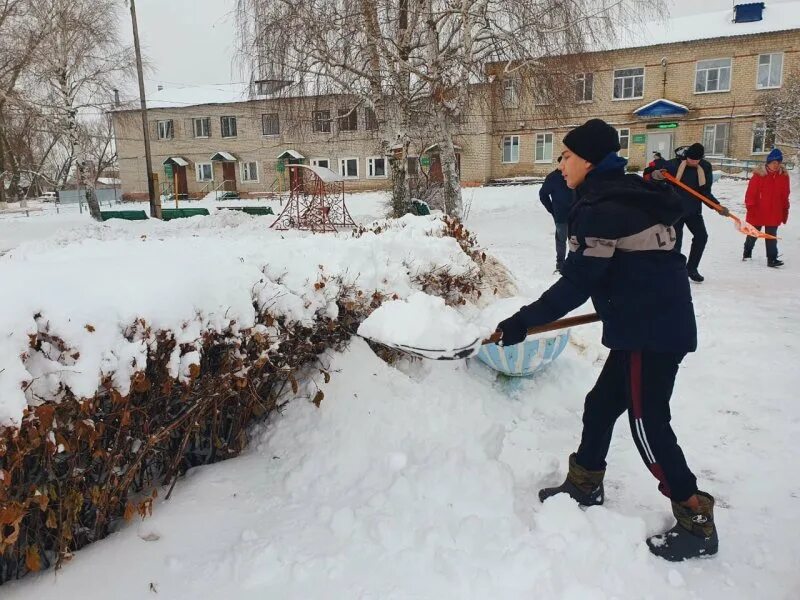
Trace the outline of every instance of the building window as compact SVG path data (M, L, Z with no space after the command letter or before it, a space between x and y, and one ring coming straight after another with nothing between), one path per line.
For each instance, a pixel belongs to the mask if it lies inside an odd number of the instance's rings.
M357 179L359 176L359 162L358 158L342 158L340 161L340 175L347 179Z
M367 160L367 165L368 169L367 174L368 178L387 178L386 165L386 159L383 157L369 157Z
M313 131L321 133L331 133L331 116L329 110L325 110L323 111L315 111L312 113Z
M174 138L174 125L173 120L161 120L157 121L157 131L159 140L166 140Z
M575 98L577 103L588 102L593 102L593 73L581 73L576 76L576 81Z
M196 181L201 182L208 182L213 180L213 163L195 163L196 171Z
M330 160L326 158L315 158L311 160L311 165L328 169L330 169Z
M374 110L367 107L365 110L365 130L378 130L378 122L377 117Z
M619 69L614 71L613 90L613 100L639 99L643 97L644 77L644 67L639 68Z
M704 126L703 143L707 154L711 156L724 156L727 151L729 132L729 125L726 123L714 124Z
M196 118L192 119L193 125L193 132L195 138L206 138L210 137L210 118L205 117L203 118Z
M553 158L553 133L540 133L536 134L535 149L535 163L551 163Z
M262 134L265 136L278 136L280 133L280 125L278 113L267 113L262 115Z
M258 163L253 161L254 162L244 162L240 163L241 175L241 182L258 182Z
M516 78L503 80L503 96L502 103L505 108L519 108L519 93L520 81Z
M630 129L626 128L622 128L618 130L620 146L620 150L618 154L621 156L628 157L629 153L630 133Z
M223 138L236 137L237 135L237 118L232 116L222 116L221 119L221 134Z
M357 109L353 108L354 109L338 109L338 127L339 131L357 131L358 127L357 114Z
M775 147L775 136L774 131L763 122L754 123L753 131L752 150L752 154L767 154Z
M696 63L695 93L730 92L731 76L731 66L732 62L730 58L721 59L701 60Z
M782 83L783 53L773 53L769 54L759 55L757 88L761 89L780 88Z
M504 136L503 141L503 148L502 163L519 163L519 153L520 139L518 135L513 135L511 136Z

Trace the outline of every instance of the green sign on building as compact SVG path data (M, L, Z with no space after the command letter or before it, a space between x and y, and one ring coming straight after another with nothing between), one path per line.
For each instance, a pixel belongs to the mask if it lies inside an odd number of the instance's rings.
M634 144L646 144L647 135L645 134L635 134L632 136L632 140Z
M419 161L421 166L425 167L429 167L431 163L431 161L430 156L426 155L424 155L420 157Z

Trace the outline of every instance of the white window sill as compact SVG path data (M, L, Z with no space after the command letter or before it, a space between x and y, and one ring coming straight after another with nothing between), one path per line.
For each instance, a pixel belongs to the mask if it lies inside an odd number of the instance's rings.
M643 95L641 96L630 97L624 98L611 98L612 102L628 101L637 100L641 100L645 97Z
M518 164L519 162L519 160L515 160L517 161L501 161L501 164Z
M281 134L279 133L277 134L262 134L262 137L267 138L275 138L280 137Z
M221 136L222 139L235 139L239 136Z
M195 136L195 139L207 139L211 136Z
M576 104L590 104L594 103L594 102L593 98L592 100L580 100L576 101Z
M240 183L246 184L247 183L259 183L259 180L240 180Z
M754 156L765 156L769 155L771 151L760 151L758 152L752 152L751 155Z
M388 177L387 175L383 175L371 176L369 175L365 178L370 179L388 179Z
M534 164L552 164L553 162L553 160L551 159L549 160L536 160L535 159Z
M719 93L730 93L731 89L729 88L730 89L720 90L714 90L698 92L698 91L693 92L695 96L696 95L718 94Z
M757 91L781 89L782 88L782 84L775 86L757 86L756 89Z

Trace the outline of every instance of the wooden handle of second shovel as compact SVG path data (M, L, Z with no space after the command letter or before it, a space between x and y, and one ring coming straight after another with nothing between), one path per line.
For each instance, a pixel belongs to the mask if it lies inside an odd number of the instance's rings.
M591 313L572 317L563 318L556 321L539 326L533 327L528 329L527 334L531 335L568 328L575 326L600 321L599 315L595 313ZM502 333L498 331L493 334L487 339L482 342L483 344L496 343L501 341Z

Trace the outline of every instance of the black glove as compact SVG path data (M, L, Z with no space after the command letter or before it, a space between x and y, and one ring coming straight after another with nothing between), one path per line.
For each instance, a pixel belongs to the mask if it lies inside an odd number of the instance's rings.
M519 312L499 323L496 329L502 333L502 338L497 344L503 346L512 346L523 342L527 336L527 327L521 314Z
M719 208L717 212L721 215L727 217L731 214L728 208L724 206L720 205L720 210Z

